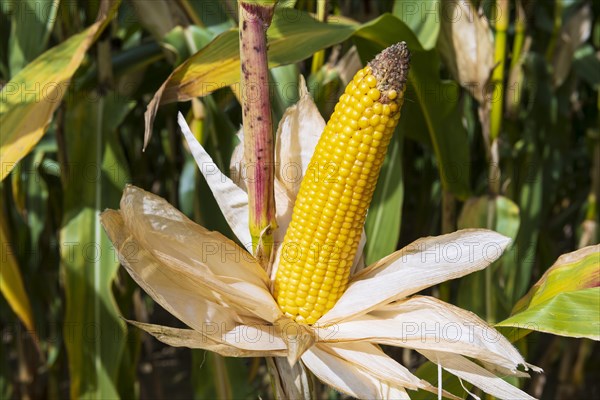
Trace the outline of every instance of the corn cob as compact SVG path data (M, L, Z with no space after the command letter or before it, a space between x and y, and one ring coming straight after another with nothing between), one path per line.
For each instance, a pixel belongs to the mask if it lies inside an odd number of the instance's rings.
M279 264L274 284L274 295L282 311L289 317L300 323L313 324L334 305L346 288L367 213L389 142L399 119L409 62L409 52L405 43L401 42L386 49L364 68L357 72L352 81L348 84L322 134L301 184L292 215L292 220L285 235Z

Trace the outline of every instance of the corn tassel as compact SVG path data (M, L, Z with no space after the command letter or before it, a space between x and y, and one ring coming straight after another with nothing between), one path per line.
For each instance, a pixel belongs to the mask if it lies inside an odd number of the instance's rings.
M295 203L291 222L285 236L274 286L274 295L282 311L289 317L300 323L313 324L335 304L346 288L368 209L389 143L400 116L409 64L409 52L405 43L401 42L386 49L364 68L360 70L346 88L322 134L303 180Z

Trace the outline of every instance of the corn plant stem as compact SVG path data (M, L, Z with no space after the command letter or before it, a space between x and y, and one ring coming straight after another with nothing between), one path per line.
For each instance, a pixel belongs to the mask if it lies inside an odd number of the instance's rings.
M253 251L263 266L267 266L273 244L272 232L276 228L274 190L274 154L272 120L269 95L269 79L266 31L271 22L275 6L274 2L242 1L239 4L239 24L241 67L241 93L244 135L244 155L249 201L249 223Z
M549 43L546 52L546 58L547 62L551 65L555 50L557 41L561 26L563 6L562 1L554 1L554 14L553 29Z
M217 398L224 399L229 399L233 397L231 385L228 372L226 366L224 357L218 354L213 353L211 358L212 370L215 376L213 380L215 385L215 390Z
M509 80L507 89L506 103L507 113L511 119L515 119L521 99L522 88L521 86L523 81L522 76L518 71L521 67L523 59L527 52L527 47L525 44L526 33L525 12L520 0L516 2L516 14L514 23L515 35L512 50L512 56L509 75Z
M524 42L525 38L526 25L525 22L525 13L522 6L521 1L517 1L516 8L516 13L514 25L515 34L513 42L512 55L510 70L512 71L516 66L520 64L520 60Z
M492 76L493 92L491 108L490 123L490 143L497 139L501 128L504 92L504 75L506 51L506 39L508 24L508 14L509 10L508 5L508 0L498 0L496 9L498 13L496 17L496 26L494 63L495 67Z
M190 18L194 25L200 26L201 27L205 27L204 23L200 17L196 12L193 6L191 5L189 0L179 0L179 3L181 6L185 11L186 15Z
M442 219L441 224L442 234L450 233L456 230L456 198L450 191L444 190L442 192ZM439 287L439 299L450 302L451 288L450 282L442 282Z
M490 164L488 176L488 187L490 195L488 202L488 219L487 224L488 228L493 229L495 224L495 205L496 197L500 191L501 177L499 162L498 143L498 139L501 129L503 111L504 93L504 75L506 52L506 40L509 18L509 5L508 0L497 0L495 20L495 46L494 59L495 67L492 74L493 94L490 98L491 99L490 124L490 137L489 146ZM485 288L486 298L485 305L487 321L491 323L495 322L495 288L493 284L492 268L485 269Z
M324 64L325 54L325 49L317 51L313 56L311 71L314 74L318 72ZM317 0L317 19L322 22L327 22L327 10L328 4L327 6L328 0Z
M273 246L272 232L276 228L274 190L274 156L273 135L268 83L269 76L267 56L267 43L266 32L272 18L275 5L273 1L247 1L239 1L239 17L241 72L241 94L244 134L244 162L246 166L247 183L249 199L249 226L252 239L253 251L261 264L266 268L269 262ZM314 380L309 371L298 363L290 368L287 359L267 358L267 364L273 385L274 394L277 399L300 398L309 399L313 397L306 383Z

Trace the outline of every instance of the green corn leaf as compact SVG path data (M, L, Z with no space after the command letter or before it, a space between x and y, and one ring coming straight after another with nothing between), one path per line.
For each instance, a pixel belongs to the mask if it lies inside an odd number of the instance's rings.
M379 178L371 206L366 219L365 229L367 240L365 249L366 253L366 265L369 265L395 251L399 240L404 192L402 164L402 148L403 140L397 128L388 150Z
M454 82L440 80L438 69L440 62L435 50L425 51L414 34L404 23L394 16L386 14L362 26L356 33L355 40L362 59L367 61L383 49L399 41L405 41L411 52L411 62L407 92L401 120L406 119L425 122L426 129L418 133L422 135L427 132L437 158L439 171L443 187L461 199L465 199L470 193L469 179L470 171L469 143L466 131L461 122L461 111L459 107L459 86ZM423 116L415 118L415 112ZM411 106L411 101L417 105Z
M68 164L62 165L65 180L64 211L63 224L60 233L61 261L66 297L66 311L64 321L65 339L69 366L72 398L117 398L117 381L125 344L125 323L121 320L111 289L119 264L111 242L106 236L99 222L99 213L109 207L117 209L123 187L128 180L128 173L123 164L116 138L116 129L133 106L113 93L103 97L96 93L88 93L90 101L82 101L68 104L66 115L65 130Z
M2 267L0 267L0 291L5 298L12 309L29 331L34 331L34 321L29 298L26 293L20 269L10 247L11 242L5 222L7 220L3 217L0 221L0 243L3 253Z
M0 124L3 132L0 138L0 158L2 162L0 173L0 180L4 179L21 159L30 152L43 136L52 118L53 113L69 90L71 78L83 60L87 51L99 36L114 14L120 2L116 1L104 1L97 21L84 31L71 37L67 40L47 51L30 63L17 74L5 85L0 93Z
M562 255L555 263L516 305L512 316L496 325L503 327L513 327L521 329L541 331L564 336L579 337L584 337L600 341L600 244L583 248L574 252Z

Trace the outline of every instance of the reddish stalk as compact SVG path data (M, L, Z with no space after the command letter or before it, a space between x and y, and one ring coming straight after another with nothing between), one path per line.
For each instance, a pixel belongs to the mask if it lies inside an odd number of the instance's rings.
M269 84L266 31L271 22L274 10L274 2L239 1L239 21L241 68L241 97L243 114L245 171L249 198L249 226L252 238L253 252L266 268L273 246L273 231L276 227L274 189L274 153L272 121L269 93Z

